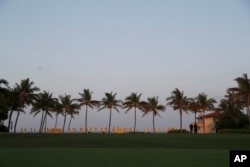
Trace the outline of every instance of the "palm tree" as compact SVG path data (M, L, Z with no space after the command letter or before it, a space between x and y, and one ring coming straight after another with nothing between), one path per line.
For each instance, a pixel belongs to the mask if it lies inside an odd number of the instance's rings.
M200 112L201 107L200 106L200 105L195 99L191 98L189 103L188 106L188 110L194 113L194 117L195 115L194 120L194 121L196 125L197 116L196 116L198 112Z
M167 104L172 106L174 110L179 110L180 118L180 133L182 133L182 111L188 112L187 111L187 109L190 99L188 99L185 95L184 97L184 92L179 90L177 87L175 90L171 92L172 95L165 100L170 101Z
M127 108L126 112L124 113L126 113L133 108L134 108L134 133L136 130L136 111L137 107L139 109L143 108L141 107L141 103L140 98L142 94L137 95L137 93L132 92L130 96L128 96L125 98L125 102L123 104L123 108Z
M40 125L39 131L41 134L44 128L44 124L46 129L47 116L50 116L52 119L52 114L49 112L54 110L54 107L58 101L57 98L52 98L53 94L46 91L43 91L45 92L39 94L33 103L32 108L30 114L33 114L34 112L34 116L35 116L41 112L42 112L42 115Z
M82 97L77 100L80 102L80 106L84 106L84 105L86 106L85 110L86 108L85 112L86 110L85 117L85 131L87 134L87 122L88 108L89 106L92 110L94 106L98 106L100 102L96 100L92 100L92 94L93 92L88 89L84 89L83 92L84 93L80 93L78 94Z
M250 103L250 80L247 75L248 74L243 74L243 76L242 77L238 77L234 80L237 82L238 86L238 87L229 88L228 91L230 91L234 92L234 95L238 98L242 99L243 102L244 100L244 107L246 107L247 113L247 115L249 119L249 124L250 122L250 107L249 109Z
M18 99L20 110L17 111L18 112L17 115L14 128L14 133L16 132L16 128L18 119L21 111L25 112L24 111L23 109L28 105L32 104L35 99L36 99L37 95L36 96L35 92L41 90L37 87L34 87L34 82L29 80L29 78L26 79L22 80L21 80L20 84L15 83L15 89L18 93Z
M108 108L110 110L109 121L109 128L108 130L110 134L111 120L112 112L112 108L113 109L117 111L118 112L120 111L117 109L122 107L121 103L123 102L121 100L117 100L116 97L117 94L115 92L114 95L112 91L111 93L105 93L105 96L107 96L103 98L100 104L100 107L98 111Z
M232 118L237 125L239 122L239 114L241 113L242 107L242 101L241 103L240 99L236 98L236 96L231 92L227 92L227 94L224 99L221 99L219 106L219 111L223 111L223 115L224 115L228 116Z
M68 129L70 129L70 125L71 125L72 118L74 118L74 115L78 114L76 115L80 114L78 113L80 112L75 109L72 110L71 109L68 113L69 116L70 114L70 121L69 119ZM77 107L77 109L81 108L79 107L81 106Z
M80 108L79 104L72 102L75 100L72 100L70 95L65 94L64 96L59 96L60 102L58 107L59 109L57 110L61 110L62 113L64 117L63 130L63 134L64 132L66 120L66 116L69 114L73 113L73 111L78 110Z
M216 100L212 98L208 98L206 94L204 93L200 93L196 98L197 101L201 108L200 108L202 113L203 121L203 133L205 133L205 111L214 109L214 103L216 103Z
M159 111L164 111L165 109L166 108L162 105L159 105L158 102L158 97L153 97L146 99L149 101L142 101L141 103L143 108L143 112L144 112L143 116L148 113L151 112L152 112L153 116L153 130L155 134L155 116L159 115L160 117Z
M0 79L0 124L5 120L8 118L8 114L9 108L8 103L9 89L7 80L3 79ZM4 87L1 86L3 83Z

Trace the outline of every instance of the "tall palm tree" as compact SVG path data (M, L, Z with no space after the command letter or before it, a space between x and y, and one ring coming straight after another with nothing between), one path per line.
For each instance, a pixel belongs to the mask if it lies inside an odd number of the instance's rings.
M40 93L35 100L32 105L33 106L31 110L30 114L33 114L34 112L34 116L35 116L41 112L42 112L42 115L40 125L39 131L41 134L44 128L44 124L46 129L47 116L50 116L52 119L52 115L50 111L53 111L54 109L54 107L58 102L57 98L53 98L53 94L46 91L45 91L41 93Z
M204 114L205 116L205 111L211 110L214 109L214 103L216 103L216 100L212 98L208 98L206 94L204 93L200 93L196 98L197 101L201 108L200 108L202 113L203 121L203 133L205 133L205 119Z
M58 108L60 109L64 117L63 130L63 134L64 132L66 120L66 116L73 112L74 111L79 109L80 108L79 104L73 102L75 101L72 98L71 100L71 96L66 94L63 96L59 96L59 100L60 100Z
M126 112L124 113L126 113L133 108L134 108L134 133L136 130L136 110L137 108L140 109L142 108L140 99L142 94L137 95L137 93L132 92L130 96L128 96L125 98L125 102L123 102L123 108L127 108Z
M161 105L158 104L158 97L151 97L146 100L148 101L142 101L141 103L143 108L143 112L144 112L143 116L148 113L151 112L152 112L153 118L153 130L155 134L155 116L159 115L160 117L159 111L165 111L165 106Z
M171 92L171 96L166 99L168 101L169 101L167 104L172 106L174 110L179 110L180 118L180 133L182 133L182 111L188 112L187 111L187 109L190 99L188 99L185 95L184 97L184 92L179 90L177 87L176 89Z
M115 92L114 95L112 91L111 93L105 93L105 97L102 100L100 104L100 107L98 111L102 110L107 108L108 109L110 110L109 121L109 128L108 130L110 134L111 121L112 111L112 109L113 109L117 111L118 112L119 112L118 108L122 108L122 104L121 106L122 101L121 100L117 100L116 97L117 94Z
M34 86L34 82L29 80L29 78L21 80L20 84L15 83L15 89L18 93L18 101L20 106L20 110L17 111L17 115L14 128L14 133L16 133L16 128L18 120L20 113L20 111L24 111L24 109L25 107L30 105L36 99L37 95L35 92L40 90L39 88Z
M84 106L84 104L86 108L85 109L86 113L85 111L85 131L87 134L87 120L88 112L88 108L89 106L92 110L94 106L98 106L100 102L96 100L92 100L92 94L93 92L88 89L84 89L83 92L84 93L80 93L78 94L82 97L77 100L80 102L80 106Z
M249 109L250 105L250 80L245 72L242 77L238 77L234 80L237 82L238 86L238 87L229 88L228 91L230 91L234 92L234 93L237 98L241 98L242 100L243 102L244 100L244 105L242 106L246 107L247 113L247 115L249 119L249 124L250 122L250 107Z

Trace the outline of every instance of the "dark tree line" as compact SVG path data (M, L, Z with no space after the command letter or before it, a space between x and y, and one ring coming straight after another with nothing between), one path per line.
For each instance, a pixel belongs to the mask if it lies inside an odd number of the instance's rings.
M54 98L53 93L45 91L40 92L39 88L35 86L33 81L28 78L20 81L20 83L16 83L13 87L9 87L8 81L4 79L0 79L0 123L3 123L4 120L8 120L8 126L5 128L2 124L0 131L8 131L14 128L13 132L16 133L16 131L20 114L25 113L25 109L30 105L31 109L30 113L34 116L41 115L39 132L42 133L43 129L47 127L47 117L56 117L55 122L55 128L57 128L57 119L59 115L63 116L63 133L65 130L67 116L70 120L69 121L68 128L70 128L71 120L78 114L83 106L85 109L85 132L87 132L88 111L95 108L99 111L105 109L109 109L109 122L108 126L110 131L112 116L112 112L115 111L119 112L122 109L126 109L125 113L133 109L134 113L134 131L136 131L136 126L137 112L140 111L144 114L152 113L152 123L154 132L155 134L155 116L160 116L160 112L165 111L168 104L171 107L179 112L180 132L182 132L182 124L183 112L190 112L194 113L194 119L196 123L197 112L204 116L206 111L215 111L220 113L220 116L216 122L216 128L220 129L231 128L243 128L249 123L250 115L250 79L248 79L247 74L243 74L243 76L236 78L237 87L228 88L225 98L221 99L217 107L213 106L216 102L214 98L210 98L204 93L199 93L196 97L192 98L185 96L184 91L182 91L177 88L172 91L170 96L166 98L166 104L165 105L159 104L158 97L148 97L146 101L140 99L142 94L139 94L133 92L122 101L116 98L117 94L112 92L104 94L104 98L100 100L96 100L92 99L93 92L88 89L83 89L83 92L79 93L80 98L71 98L71 96L66 94ZM15 111L17 117L13 120L12 116ZM247 115L243 113L245 107ZM205 124L205 119L203 119L203 127ZM205 129L203 128L203 132L205 133Z

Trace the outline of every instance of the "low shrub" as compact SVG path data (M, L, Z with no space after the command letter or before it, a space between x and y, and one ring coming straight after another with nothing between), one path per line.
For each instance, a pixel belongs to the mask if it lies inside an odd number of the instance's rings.
M179 129L171 129L173 130L169 130L168 133L180 133L181 130ZM182 133L191 133L185 129L182 129Z
M9 129L5 126L4 125L0 125L0 132L9 132Z
M250 134L250 129L223 129L218 131L220 132L218 133L231 134Z

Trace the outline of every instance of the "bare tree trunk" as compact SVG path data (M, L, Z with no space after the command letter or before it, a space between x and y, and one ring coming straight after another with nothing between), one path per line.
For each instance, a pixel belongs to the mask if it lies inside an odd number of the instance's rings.
M86 104L86 108L85 121L85 133L89 133L87 131L87 116L88 110L88 106Z
M134 132L136 132L136 107L135 107L134 120Z
M110 112L109 123L109 132L110 134L111 122L111 118L112 112L112 108L110 108Z
M18 111L18 112L15 123L14 128L14 133L16 133L16 128L18 120L20 113L20 111Z

